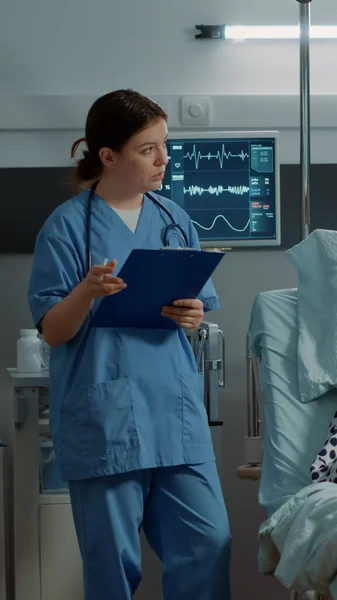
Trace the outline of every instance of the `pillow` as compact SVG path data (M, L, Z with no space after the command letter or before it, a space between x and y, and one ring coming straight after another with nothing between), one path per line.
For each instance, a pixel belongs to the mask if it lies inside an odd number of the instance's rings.
M333 388L337 387L337 232L317 229L299 244L286 252L286 256L298 271L298 302L297 309L298 331L298 374L300 399L303 403L312 401L320 397Z

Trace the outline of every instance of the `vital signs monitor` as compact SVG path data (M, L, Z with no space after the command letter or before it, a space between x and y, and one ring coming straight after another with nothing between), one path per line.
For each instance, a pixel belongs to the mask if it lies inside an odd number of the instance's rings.
M171 199L187 211L197 231L202 247L275 246L280 245L280 170L278 144L278 132L195 132L170 132L168 142L168 154L169 160L162 185L157 192Z

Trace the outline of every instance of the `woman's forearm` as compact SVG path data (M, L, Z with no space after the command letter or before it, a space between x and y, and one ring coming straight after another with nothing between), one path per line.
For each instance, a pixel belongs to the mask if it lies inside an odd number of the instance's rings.
M88 315L93 304L93 300L91 296L84 280L67 296L62 300L52 307L44 317L41 324L44 340L52 347L56 347L71 340L78 332Z

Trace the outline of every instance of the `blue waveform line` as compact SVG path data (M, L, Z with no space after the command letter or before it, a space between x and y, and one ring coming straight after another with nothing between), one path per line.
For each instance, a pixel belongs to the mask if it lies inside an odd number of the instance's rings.
M249 158L249 154L248 154L241 150L239 154L233 154L231 151L227 152L225 150L225 146L226 145L222 144L221 149L215 154L207 153L209 154L203 155L199 150L198 152L194 144L192 153L187 153L184 155L184 159L187 158L190 160L194 159L195 163L195 168L198 169L199 167L199 162L204 159L208 159L209 160L214 159L219 160L220 167L223 168L224 160L228 160L231 158L238 158L243 161Z
M214 195L218 196L223 193L228 193L241 196L249 192L250 188L246 186L229 186L226 188L221 185L217 186L210 186L207 188L200 187L196 185L192 185L184 189L184 193L190 194L190 196L194 196L198 195L200 196L204 193L209 193L210 195Z
M192 223L198 227L206 231L209 231L213 228L215 224L218 219L222 218L232 230L240 233L245 231L249 226L250 222L250 217L247 222L247 223L244 228L240 229L234 227L224 216L225 215L217 215L213 221L212 225L210 227L206 227L194 220L192 220Z

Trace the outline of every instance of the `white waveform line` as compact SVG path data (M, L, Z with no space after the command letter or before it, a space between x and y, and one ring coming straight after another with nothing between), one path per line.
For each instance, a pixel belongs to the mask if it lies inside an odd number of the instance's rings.
M231 158L239 158L243 161L249 158L249 154L245 153L242 148L239 154L234 154L230 151L227 153L225 150L225 146L226 145L222 144L221 151L218 151L214 156L210 153L204 155L199 151L196 150L196 146L193 144L193 153L187 153L184 155L184 159L187 158L191 161L194 157L196 170L198 169L200 160L206 159L210 160L214 158L215 159L219 160L220 167L223 169L224 159L228 160Z
M219 218L222 218L228 225L232 230L241 233L239 232L244 232L248 227L250 222L250 218L249 218L245 227L241 229L236 228L222 215L217 215L214 220L211 226L212 227L207 227L203 226L199 223L196 221L192 220L192 223L197 226L204 230L209 231L213 228L216 222Z
M188 193L191 196L199 195L200 196L205 192L211 194L209 195L214 195L218 196L223 193L227 192L231 194L238 195L243 195L249 192L250 188L246 186L229 186L226 188L220 185L215 187L211 186L207 188L200 187L195 185L192 185L184 189L184 193Z

